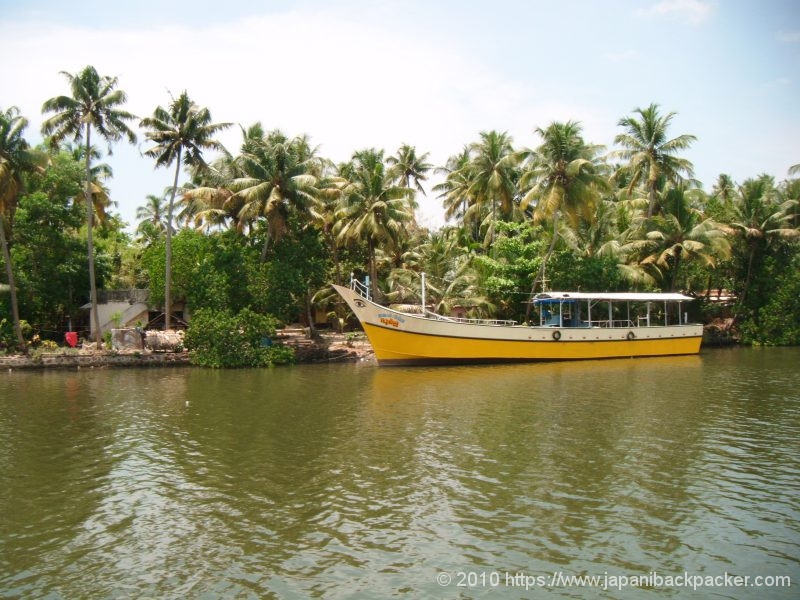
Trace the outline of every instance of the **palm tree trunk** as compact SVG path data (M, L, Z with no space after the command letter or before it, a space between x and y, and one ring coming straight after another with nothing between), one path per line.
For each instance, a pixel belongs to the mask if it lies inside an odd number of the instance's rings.
M165 296L164 300L165 304L165 330L169 330L171 326L172 298L171 293L172 246L172 225L174 198L175 198L181 163L181 158L182 146L179 145L176 160L176 169L170 198L168 206L165 256Z
M752 273L752 269L756 252L755 244L750 243L750 251L749 255L745 281L744 286L740 300L741 305L746 305Z
M267 259L268 250L270 239L269 227L268 225L266 236L262 250L260 260L263 263L265 263ZM252 234L252 227L251 232Z
M13 325L17 339L17 343L20 351L27 353L27 348L22 333L17 301L16 288L11 261L10 253L6 236L2 215L0 215L0 246L2 246L2 251L5 265L7 280L10 290L9 289Z
M309 339L316 340L321 339L315 326L314 312L313 308L312 297L313 297L310 291L307 291L305 298L306 312L308 322L309 330Z
M368 243L369 265L369 270L373 297L372 300L376 302L378 301L377 272L375 253L375 245L373 240L370 236Z
M492 258L496 260L497 256L497 251L495 243L495 229L496 207L496 199L497 198L493 197L492 202L492 217L490 225L491 229L491 243L493 250L493 254Z
M335 236L328 234L326 234L331 250L331 254L333 259L334 265L335 281L337 285L342 285L341 267L339 257L338 247Z
M86 128L85 184L85 191L87 222L87 242L89 269L90 299L95 341L99 349L102 338L100 327L96 284L93 239L93 214L94 210L92 193L91 188L91 145L90 141L91 125L87 121Z
M682 248L678 247L675 252L675 258L671 280L670 289L672 292L676 291L677 279L680 266L681 262Z
M649 200L648 207L647 218L651 218L655 212L656 200L656 192L655 183L648 186L649 188L648 196Z
M535 289L538 282L541 281L543 286L547 263L554 251L557 239L558 229L558 211L554 212L553 225L553 234L550 245L541 265L536 277L533 282L526 311L525 320L528 321L529 319L532 306Z

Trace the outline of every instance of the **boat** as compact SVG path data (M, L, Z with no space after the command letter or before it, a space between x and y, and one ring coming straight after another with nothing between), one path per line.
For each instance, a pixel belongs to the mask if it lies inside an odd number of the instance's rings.
M436 314L425 309L424 286L422 306L416 314L375 303L370 297L369 286L352 278L349 286L333 286L359 320L372 346L379 366L552 361L687 355L699 353L703 331L702 324L689 323L687 314L682 312L683 304L694 298L678 293L601 293L547 291L536 295L532 300L538 318L532 323L519 324L513 321L460 318Z

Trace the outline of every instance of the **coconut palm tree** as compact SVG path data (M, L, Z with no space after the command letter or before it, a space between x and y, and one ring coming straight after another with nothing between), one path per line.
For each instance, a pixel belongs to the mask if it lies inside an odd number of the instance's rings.
M427 173L432 170L433 165L427 162L429 156L427 152L417 157L416 148L407 144L402 144L395 155L387 157L386 161L389 166L388 174L399 184L413 191L409 192L409 208L413 216L418 204L415 199L416 192L420 192L423 196L427 195L421 183L427 180Z
M228 185L233 194L228 202L243 224L252 224L265 217L267 224L267 233L262 250L262 261L266 261L269 244L278 241L286 234L290 215L293 211L310 217L309 210L313 207L317 192L317 184L322 172L322 162L306 136L291 138L277 130L265 134L260 123L256 123L247 130L243 130L244 140L240 154L234 159L237 175Z
M125 92L117 88L118 82L116 77L100 76L93 66L88 66L75 75L62 71L70 86L71 96L57 96L46 101L42 108L42 113L56 113L42 123L42 133L50 138L51 145L56 147L63 141L71 137L76 143L83 140L85 167L84 196L86 200L87 230L87 244L89 264L90 296L93 318L93 326L96 342L100 344L101 336L98 312L94 262L94 253L92 233L94 209L92 183L92 147L91 136L93 130L107 142L109 155L111 151L111 143L126 137L133 145L136 141L136 135L126 122L136 119L134 115L119 108L128 100Z
M188 97L188 93L184 90L178 98L173 98L167 110L159 105L151 117L142 119L140 126L148 130L145 136L156 144L145 152L145 155L155 159L157 167L168 167L175 163L175 171L171 193L167 209L166 248L165 313L165 329L170 329L172 305L171 290L172 229L174 200L178 187L178 180L182 163L189 167L204 167L203 150L222 150L222 145L213 137L231 124L225 123L212 123L210 111L206 108L201 108Z
M152 242L164 235L167 227L166 210L166 205L168 202L166 194L162 196L151 194L146 196L146 202L144 206L139 206L136 210L135 216L139 221L136 231L142 237Z
M684 181L684 177L693 178L693 165L689 160L675 156L677 152L689 148L696 139L694 135L681 135L668 140L667 130L676 112L671 112L663 116L659 112L659 106L654 103L644 109L638 108L634 110L635 116L624 117L618 123L626 132L615 136L615 144L622 146L622 150L614 151L611 155L627 162L619 176L624 176L629 183L628 194L638 185L643 185L647 191L649 201L647 217L652 217L656 208L656 193L662 180L677 185Z
M413 188L425 196L426 192L420 182L427 181L427 174L433 167L430 163L426 162L429 156L428 151L417 157L416 147L406 144L402 144L394 156L387 157L386 161L389 166L389 176L402 185L407 188Z
M329 251L334 267L334 282L338 285L344 285L341 271L340 250L345 244L339 235L343 222L338 219L342 197L342 192L347 182L335 174L335 167L330 161L326 161L321 175L317 183L317 192L313 206L310 211L312 224L319 230Z
M350 162L339 166L338 174L345 182L342 187L340 208L338 216L342 223L338 236L344 242L367 241L369 269L373 297L378 299L376 250L379 244L389 244L396 243L406 230L404 226L412 217L406 202L410 189L394 185L384 162L383 151L369 149L355 152Z
M390 286L394 290L389 296L394 302L409 303L421 303L421 273L426 273L426 304L433 307L433 312L447 314L457 306L473 312L479 311L485 314L491 307L487 299L478 288L479 275L472 265L472 255L460 243L459 237L460 231L456 228L447 228L429 233L416 241L415 247L407 252L404 258L405 268L395 269L389 275Z
M220 231L237 223L237 213L231 209L229 201L233 194L230 190L224 187L203 187L197 188L184 186L180 202L182 208L178 214L177 221L194 228L198 231L211 231L215 226Z
M473 190L471 190L472 174L469 167L470 159L470 146L465 146L459 154L450 157L444 167L436 169L437 174L445 174L445 180L434 186L433 191L437 192L445 211L445 218L449 220L454 219L471 232L474 241L480 241L479 227L482 220L480 208Z
M520 209L525 210L532 205L534 222L549 222L553 230L551 242L531 289L532 296L538 283L544 284L546 265L555 248L561 216L565 216L571 226L576 229L581 219L590 220L603 192L610 187L600 155L601 147L587 144L582 138L580 124L573 121L551 123L546 129L536 128L536 132L542 139L542 144L534 151L527 151L521 154L526 160L519 186L524 194L520 203ZM527 308L529 314L531 304Z
M505 132L490 131L480 133L480 141L470 145L470 161L465 167L469 185L468 194L475 199L476 204L491 207L487 233L487 242L493 245L495 237L495 226L498 208L503 217L508 218L513 214L513 202L517 194L517 185L519 177L518 165L519 155L514 151L512 138Z
M790 209L791 217L791 225L797 229L800 224L800 178L793 178L782 181L780 187L781 196L787 200L794 200L796 204ZM793 175L800 175L800 165L795 165L789 172L790 177Z
M759 254L772 242L781 239L795 239L800 237L800 232L792 223L792 211L797 205L797 201L792 199L782 201L775 186L773 177L763 175L757 178L748 179L740 186L733 205L734 216L730 224L743 240L745 244L747 265L745 279L739 302L746 304L755 263Z
M596 204L594 212L586 219L581 219L575 228L569 227L560 228L559 234L563 236L568 245L578 254L588 257L599 255L608 244L616 240L619 232L618 223L624 215L622 207L614 200L603 198Z
M29 121L20 115L18 107L12 107L4 111L0 108L0 244L4 261L7 281L9 286L10 302L13 324L18 346L23 351L26 347L22 332L19 314L16 287L8 240L11 235L13 217L19 194L23 188L23 173L34 170L34 158L23 135Z
M731 203L736 193L736 186L732 177L727 174L720 174L712 189L712 195L720 199L726 206Z
M663 289L676 290L681 267L684 263L695 260L713 269L719 260L730 256L730 247L726 227L703 215L701 211L691 206L691 199L683 187L675 187L662 192L661 204L663 209L661 213L651 218L641 218L637 224L640 233L632 239L623 251L631 262L635 262L652 276L654 282Z
M109 164L95 162L101 159L101 153L94 145L90 150L92 155L90 159L92 163L91 170L91 201L93 205L95 223L105 225L109 219L109 209L118 204L109 197L109 188L103 183L113 178L113 170ZM68 142L64 147L65 151L72 155L76 163L84 162L84 155L87 149L82 145L76 146ZM86 201L85 190L81 190L79 194L75 196L75 202L80 204Z
M215 226L222 230L227 227L239 227L238 209L229 202L234 193L229 188L229 183L239 175L234 157L224 148L221 155L203 168L191 167L191 182L184 184L180 201L181 207L177 220L200 231L209 230Z

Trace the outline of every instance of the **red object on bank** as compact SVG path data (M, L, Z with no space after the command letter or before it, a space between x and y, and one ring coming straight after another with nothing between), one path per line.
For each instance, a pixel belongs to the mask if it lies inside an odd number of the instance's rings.
M78 340L78 336L77 332L69 332L65 333L65 339L68 345L73 348L76 347Z

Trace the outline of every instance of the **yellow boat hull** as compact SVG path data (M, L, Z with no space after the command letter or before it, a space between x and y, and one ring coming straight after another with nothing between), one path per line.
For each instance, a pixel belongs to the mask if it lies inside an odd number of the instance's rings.
M402 313L372 302L348 288L334 286L357 316L369 339L380 365L455 364L459 363L582 360L610 358L664 356L698 354L702 339L702 326L698 324L662 326L605 328L595 327L556 328L465 323L444 319L434 319Z
M489 339L453 338L404 332L365 323L363 325L379 363L383 365L494 362L569 360L581 360L611 358L641 357L698 354L703 336L687 337L657 337L649 339L595 340L580 340L516 341Z

